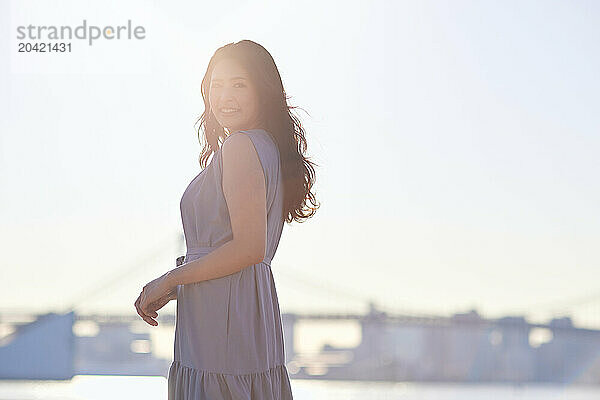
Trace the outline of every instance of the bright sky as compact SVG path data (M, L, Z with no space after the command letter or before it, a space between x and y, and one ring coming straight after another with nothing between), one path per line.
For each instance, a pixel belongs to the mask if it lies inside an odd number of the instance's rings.
M21 1L0 2L1 39L0 88L0 304L3 309L56 310L75 302L82 311L134 312L133 303L143 284L174 267L175 257L182 254L179 200L187 184L199 171L195 119L204 111L199 85L211 55L219 46L243 39L256 40L269 50L276 61L287 92L305 126L311 159L319 164L315 190L322 207L310 221L285 227L273 267L282 311L367 311L366 297L389 310L446 315L475 308L486 316L542 311L537 306L599 293L600 187L600 78L600 3L593 1L322 2L160 2ZM81 25L84 18L92 25L143 25L145 40L74 42L71 54L17 53L16 27L22 25Z

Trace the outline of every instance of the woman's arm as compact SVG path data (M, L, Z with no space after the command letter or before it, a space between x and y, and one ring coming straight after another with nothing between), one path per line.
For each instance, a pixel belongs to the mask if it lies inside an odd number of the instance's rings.
M223 180L223 191L228 208L233 235L233 239L214 250L205 256L169 271L166 278L170 287L218 278L238 272L248 266L261 262L265 256L267 228L266 189L265 177L259 157L250 138L244 134L235 134L222 144Z
M172 300L176 300L177 298L177 286L174 286L170 291L165 297L167 300L165 304ZM176 258L176 266L178 267L184 264L185 256L180 256Z

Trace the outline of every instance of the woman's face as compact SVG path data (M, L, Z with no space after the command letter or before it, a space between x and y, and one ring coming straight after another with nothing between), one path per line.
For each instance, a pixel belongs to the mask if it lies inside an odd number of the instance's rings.
M247 130L260 128L259 113L259 102L258 93L253 82L251 82L247 73L235 60L229 59L225 59L218 62L213 69L209 83L209 102L211 110L219 124L224 128L226 128L229 134L242 130Z

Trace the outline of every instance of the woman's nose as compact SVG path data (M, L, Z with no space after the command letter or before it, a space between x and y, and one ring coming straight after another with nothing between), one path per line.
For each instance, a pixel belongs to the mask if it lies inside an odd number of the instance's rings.
M233 92L234 88L224 88L221 92L220 100L222 105L229 101L230 103L233 99L234 100Z

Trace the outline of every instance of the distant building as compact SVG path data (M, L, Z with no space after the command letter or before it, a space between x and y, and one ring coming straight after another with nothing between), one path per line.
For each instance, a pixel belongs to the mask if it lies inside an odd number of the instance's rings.
M537 382L600 384L600 330L575 328L569 318L554 319L548 325L530 324L522 316L508 316L494 320L482 318L475 310L450 317L420 317L389 315L372 307L367 315L314 315L282 314L286 360L291 379L319 379L454 382L472 383L479 382L518 383ZM76 316L72 312L63 315L49 314L39 316L35 321L18 326L14 332L0 340L0 379L68 379L77 374L157 375L167 376L171 360L154 357L151 351L152 346L149 334L136 332L131 325L138 318L111 316L78 318L77 327L84 320L94 329L88 335L74 334ZM360 323L362 339L358 346L346 348L325 345L318 354L298 354L294 347L294 323L304 319L334 320L351 319ZM532 346L530 337L534 328L549 332L549 339ZM167 316L160 321L174 324L174 318Z

